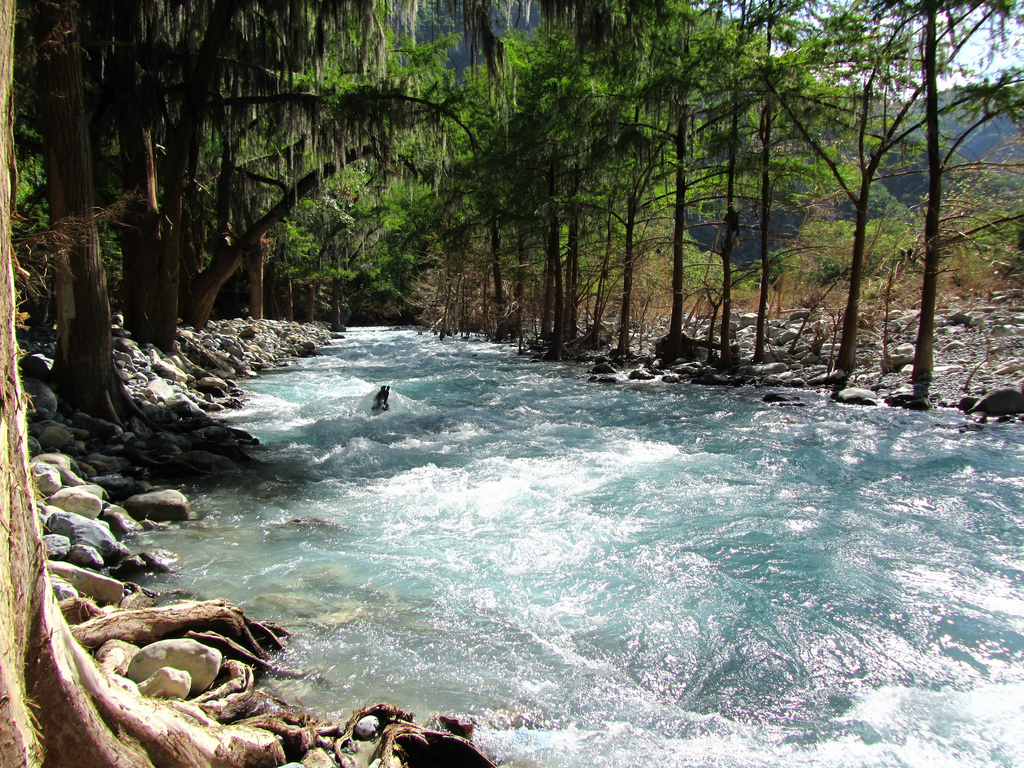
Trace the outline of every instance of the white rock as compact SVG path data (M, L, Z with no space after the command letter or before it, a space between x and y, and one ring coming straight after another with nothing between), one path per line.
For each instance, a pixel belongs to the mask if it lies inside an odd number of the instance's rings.
M48 497L57 491L61 489L62 485L59 471L56 467L40 462L32 464L31 468L36 487L44 497Z
M213 682L219 672L222 659L221 652L190 639L172 639L158 641L142 648L129 665L126 676L139 683L149 677L162 667L171 667L188 672L191 679L190 695L196 695L206 690Z
M81 486L85 482L72 471L71 459L68 456L57 453L47 453L38 455L32 459L31 464L42 463L56 467L60 474L62 485L66 487L71 486Z
M82 486L70 488L62 488L51 495L48 501L48 505L57 507L65 511L74 513L90 519L96 519L102 510L102 499L87 490Z
M140 694L151 698L173 699L185 699L189 694L192 687L192 681L188 672L176 668L162 667L137 685Z

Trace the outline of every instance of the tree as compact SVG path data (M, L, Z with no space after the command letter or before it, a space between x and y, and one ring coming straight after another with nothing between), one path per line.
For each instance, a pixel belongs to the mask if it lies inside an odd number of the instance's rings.
M880 13L865 12L855 3L820 20L820 32L805 40L801 47L783 58L791 78L801 78L797 86L792 79L782 89L770 81L766 83L809 147L825 165L853 208L855 221L849 272L849 290L843 317L837 368L848 373L856 367L860 301L868 240L869 203L872 187L890 153L918 130L920 123L914 110L924 89L914 81L908 56L912 41L906 20Z
M56 274L57 340L53 375L62 397L72 405L98 417L120 422L127 408L120 383L115 374L111 352L110 315L105 276L101 260L93 187L92 150L85 114L76 0L47 0L33 5L38 65L38 106L47 169L53 249L57 263Z
M1021 101L1019 73L1003 73L993 88L989 83L964 89L967 100L954 98L942 108L940 103L939 80L968 42L987 24L1013 13L1013 4L974 2L946 4L938 0L924 0L923 5L904 9L923 21L920 46L920 73L925 95L925 130L928 184L924 232L924 265L918 333L913 366L913 380L922 384L930 380L933 368L935 316L942 251L941 214L944 177L953 159L957 147L969 134L994 117L1020 107ZM943 154L940 118L942 111L955 114L973 100L982 104L980 117L970 121L951 142L947 152Z

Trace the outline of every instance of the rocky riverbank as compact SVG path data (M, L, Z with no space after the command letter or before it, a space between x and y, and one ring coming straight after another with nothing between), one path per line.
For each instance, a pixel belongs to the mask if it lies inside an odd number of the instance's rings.
M670 385L685 382L714 386L756 386L794 390L788 395L775 392L765 398L774 403L798 400L797 391L808 388L831 390L838 402L861 405L886 405L921 410L937 407L958 408L979 418L1018 418L1024 414L1024 312L1021 292L1012 291L993 295L989 304L948 309L936 320L935 371L926 387L910 382L917 332L917 314L911 311L892 313L887 322L867 320L861 330L856 369L850 372L835 371L832 364L840 346L833 322L809 310L796 310L768 324L769 342L763 364L741 363L726 371L704 361L706 354L696 341L706 339L707 322L695 329L691 356L671 361L663 360L654 355L621 362L606 355L582 354L576 359L591 364L592 382L613 383L631 380L660 381ZM738 359L749 361L753 355L756 315L744 314L732 318L733 349ZM889 342L883 349L883 334Z

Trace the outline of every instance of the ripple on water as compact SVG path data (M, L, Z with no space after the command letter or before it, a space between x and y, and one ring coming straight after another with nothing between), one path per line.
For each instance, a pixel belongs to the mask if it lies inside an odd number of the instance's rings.
M418 337L414 331L356 330L325 355L252 382L253 399L234 420L261 436L259 478L243 471L197 487L192 496L206 517L174 531L147 533L138 541L184 551L179 573L154 578L153 585L236 599L257 615L297 628L286 663L311 670L305 681L272 682L282 693L343 716L366 702L384 699L422 714L438 709L471 715L479 722L478 739L497 756L544 766L1004 766L1024 764L1019 734L1024 731L1024 440L1019 430L995 427L959 435L959 415L839 407L822 395L804 393L806 408L777 410L760 402L760 391L660 385L597 387L576 367L522 364L509 347ZM383 383L392 386L393 411L373 416L367 400Z

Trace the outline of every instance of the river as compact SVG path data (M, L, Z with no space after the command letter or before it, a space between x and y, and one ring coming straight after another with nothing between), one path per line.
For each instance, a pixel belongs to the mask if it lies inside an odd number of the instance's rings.
M134 548L160 546L182 553L176 572L146 582L170 597L226 597L257 618L279 621L295 633L283 662L308 671L304 679L270 681L272 692L342 718L363 705L385 700L424 717L434 710L475 719L478 743L497 758L538 766L1021 766L1024 754L1024 426L1011 424L971 429L957 413L839 406L820 393L801 393L805 407L766 406L759 390L632 382L615 385L591 383L579 365L528 362L507 346L418 335L414 330L355 329L321 355L251 381L248 405L231 420L261 438L257 464L188 488L198 520L130 541ZM373 392L391 385L390 411L372 413Z

